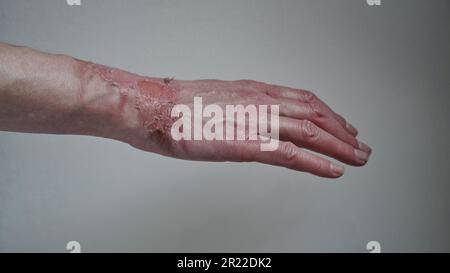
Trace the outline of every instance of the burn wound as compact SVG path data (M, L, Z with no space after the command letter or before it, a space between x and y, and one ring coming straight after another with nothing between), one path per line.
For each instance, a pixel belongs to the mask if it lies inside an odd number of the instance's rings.
M136 108L139 113L139 117L144 127L147 131L148 137L152 140L163 146L167 146L164 148L169 148L170 132L171 127L174 121L171 117L171 110L174 105L175 97L175 93L172 87L162 81L146 79L137 81L137 88L138 92L136 98Z
M87 73L83 72L88 78L92 78L96 74L100 76L103 80L112 86L119 89L120 93L120 98L118 102L118 110L123 112L129 97L135 96L135 106L139 121L146 133L147 137L158 145L164 145L169 149L170 137L170 130L174 121L171 117L171 110L176 99L176 93L170 81L160 79L146 78L120 70L101 65L90 63L86 63L85 69L95 73ZM83 92L79 95L83 96Z

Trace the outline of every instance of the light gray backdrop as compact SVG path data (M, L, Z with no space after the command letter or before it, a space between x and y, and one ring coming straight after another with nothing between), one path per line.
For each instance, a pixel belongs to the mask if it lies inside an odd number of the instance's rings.
M337 180L328 180L276 167L253 164L186 162L139 151L119 142L91 137L0 133L0 251L65 251L67 241L80 241L83 251L351 251L364 252L367 241L379 241L383 251L450 251L450 243L449 99L450 85L450 2L445 0L383 0L380 7L369 7L365 0L253 1L206 1L82 0L81 7L70 7L62 0L29 1L25 0L0 0L0 40L55 53L63 53L147 75L185 79L211 78L230 79L250 79L310 89L357 126L361 137L375 149L371 161L363 168L348 167L345 176Z

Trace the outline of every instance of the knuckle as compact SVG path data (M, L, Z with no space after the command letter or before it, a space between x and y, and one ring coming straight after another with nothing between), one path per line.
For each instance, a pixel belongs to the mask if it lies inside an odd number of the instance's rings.
M312 100L314 101L309 101L308 104L310 108L310 111L312 115L312 118L317 119L323 118L325 115L323 108L319 102L318 100Z
M311 141L315 140L319 137L320 133L319 128L312 122L308 120L302 120L300 123L301 132L303 137L308 140Z
M329 163L324 160L320 160L317 162L316 171L319 173L323 173L327 172L330 168L329 167Z
M317 101L317 97L316 96L313 92L306 90L302 90L302 95L305 102L312 102Z
M303 100L309 105L310 111L312 118L317 119L323 118L325 115L325 110L321 102L317 97L315 94L310 91L304 90L302 94L303 94Z
M289 161L293 159L297 156L298 152L296 144L295 146L292 142L285 142L280 144L280 151L282 158L288 161Z

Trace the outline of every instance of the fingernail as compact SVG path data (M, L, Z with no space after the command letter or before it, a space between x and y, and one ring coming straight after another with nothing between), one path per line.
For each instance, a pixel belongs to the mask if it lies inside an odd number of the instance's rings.
M348 130L354 134L355 135L359 134L358 133L358 130L351 124L347 122L346 121L346 126L347 130Z
M369 153L369 155L371 154L372 150L368 145L360 141L358 141L358 145L359 149L368 153Z
M359 160L364 162L364 163L368 161L369 155L367 152L361 150L355 149L355 154L356 156Z
M334 175L339 176L343 175L344 171L344 167L342 166L336 165L332 163L331 166L331 170Z

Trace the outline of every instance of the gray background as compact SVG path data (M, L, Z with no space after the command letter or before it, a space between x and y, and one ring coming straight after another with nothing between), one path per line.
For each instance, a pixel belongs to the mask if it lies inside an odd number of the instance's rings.
M62 53L152 76L175 76L180 79L216 78L232 80L246 78L314 90L316 94L359 127L361 138L374 148L373 156L367 166L362 168L348 167L345 176L337 180L328 180L276 167L254 164L188 162L167 158L133 149L127 145L110 140L90 137L0 133L0 251L64 251L67 241L80 241L83 251L365 251L366 242L379 240L383 251L450 251L449 93L450 89L450 2L445 0L383 0L380 7L369 7L364 0L326 1L143 1L108 1L82 0L81 7L68 7L64 0L27 1L0 0L0 40L55 53Z

